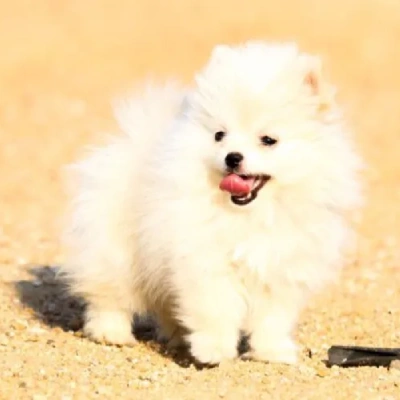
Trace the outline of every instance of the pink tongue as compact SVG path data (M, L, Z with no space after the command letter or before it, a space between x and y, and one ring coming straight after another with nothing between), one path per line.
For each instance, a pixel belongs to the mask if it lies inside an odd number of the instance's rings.
M253 179L246 179L246 180L239 176L235 174L231 174L225 177L224 177L219 186L221 190L229 192L233 195L244 195L248 194L251 190L253 182Z

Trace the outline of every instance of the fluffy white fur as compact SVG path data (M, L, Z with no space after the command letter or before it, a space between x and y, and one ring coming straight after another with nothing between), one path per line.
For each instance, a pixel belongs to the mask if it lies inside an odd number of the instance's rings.
M343 256L350 237L345 213L359 205L360 195L357 172L361 164L335 105L333 89L322 80L319 59L300 52L296 45L251 42L237 47L221 46L216 47L207 66L197 75L195 87L186 89L170 84L160 88L149 87L140 95L118 105L116 115L124 134L114 139L105 147L94 150L88 158L74 166L77 185L65 239L69 251L65 270L72 282L71 289L88 301L84 331L93 339L118 344L132 344L131 323L133 313L153 312L157 315L165 336L176 343L183 339L189 344L192 355L201 363L215 363L236 357L239 331L251 333L249 358L275 362L296 363L297 353L291 334L308 296L332 279L343 262ZM233 204L229 194L219 189L219 183L226 173L224 158L232 150L244 154L243 171L251 174L262 173L273 176L252 202L244 207ZM260 137L265 135L278 139L278 143L270 148L261 144ZM214 133L221 130L228 133L221 142L214 141Z

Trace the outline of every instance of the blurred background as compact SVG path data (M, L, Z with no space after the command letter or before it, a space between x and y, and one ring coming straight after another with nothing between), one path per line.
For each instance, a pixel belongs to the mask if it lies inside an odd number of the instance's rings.
M89 352L92 348L90 343L72 338L70 334L48 330L38 349L37 343L26 342L21 333L27 318L33 325L37 319L14 307L18 301L14 288L14 282L22 282L36 297L39 289L25 267L30 264L57 264L64 261L59 241L60 224L66 203L62 182L63 167L81 154L83 146L96 141L96 134L117 130L110 105L112 99L148 77L160 80L170 77L190 82L194 73L207 59L213 46L219 43L236 43L250 39L295 40L303 50L322 55L327 76L337 86L339 97L368 167L365 174L368 200L359 230L360 243L356 259L351 259L339 285L321 294L300 326L298 336L300 342L315 349L317 357L307 363L318 369L328 345L337 342L400 347L400 136L400 0L93 0L0 0L0 350L5 352L0 365L6 374L11 363L24 361L23 371L1 378L2 382L11 382L11 394L17 384L21 388L31 385L28 380L19 383L19 376L29 375L33 386L45 378L36 369L37 359L51 371L55 359L80 376L81 367L91 372L86 379L103 380L104 369L90 366L90 357L75 358L76 346ZM308 382L295 370L275 369L270 367L267 385L277 382L292 391L292 382ZM62 319L61 312L47 297L46 291L36 301L36 312L43 317L45 306L53 320ZM348 371L324 380L325 384L337 390L337 379L347 379L348 385L360 385L365 374ZM134 375L123 354L155 360L154 352L142 348L142 353L114 350L113 359L118 355L128 377ZM192 371L193 379L216 387L221 383L218 372L198 376ZM238 380L237 370L228 370L232 385L242 384L244 390L253 390L255 375L249 374L251 384ZM61 382L57 371L52 375L48 373L42 392L50 388L56 393ZM60 347L70 346L70 350L46 356L49 346L46 337ZM166 379L180 387L181 371L176 369L176 380L171 374L172 364L167 364ZM15 322L16 312L22 320L14 336L1 336L1 332L8 332ZM371 372L376 390L387 384L375 372ZM109 356L107 348L96 347L94 358ZM259 367L255 364L239 364L245 373ZM370 393L372 383L364 379L364 393ZM284 385L279 371L292 374ZM70 376L61 383L67 388L73 380ZM391 389L398 394L394 378ZM343 393L342 398L357 398ZM316 399L327 398L316 393Z

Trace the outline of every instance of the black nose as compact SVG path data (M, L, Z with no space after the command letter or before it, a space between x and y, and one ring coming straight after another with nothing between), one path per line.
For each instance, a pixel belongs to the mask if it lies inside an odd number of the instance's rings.
M225 162L228 167L232 169L237 168L243 159L244 158L242 154L237 152L231 152L229 153L228 153L225 159Z

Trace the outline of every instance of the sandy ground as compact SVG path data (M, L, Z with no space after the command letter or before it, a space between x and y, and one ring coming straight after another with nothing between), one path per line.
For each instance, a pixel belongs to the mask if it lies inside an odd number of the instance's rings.
M400 399L400 370L379 368L329 369L324 364L327 348L333 344L358 344L400 347L400 49L400 3L396 0L256 0L250 1L229 0L135 0L34 0L0 0L0 386L0 399L90 399L94 398L171 399ZM319 295L303 316L296 335L304 350L299 366L284 366L238 361L222 365L218 368L198 371L186 362L165 356L154 342L145 340L133 349L97 345L81 337L81 303L65 297L51 270L43 267L62 264L63 256L59 241L60 222L66 201L61 182L63 165L75 159L96 132L106 132L115 129L109 104L112 97L149 75L159 78L173 75L189 82L193 73L206 59L212 46L218 42L234 42L249 38L296 39L304 49L319 53L324 57L329 74L339 88L339 94L355 132L360 150L369 164L365 179L369 187L366 211L360 218L360 242L357 256L349 262L340 282ZM145 329L139 333L143 339L151 338L151 332Z

